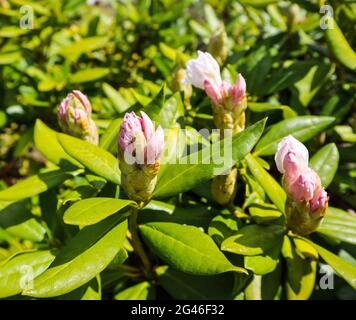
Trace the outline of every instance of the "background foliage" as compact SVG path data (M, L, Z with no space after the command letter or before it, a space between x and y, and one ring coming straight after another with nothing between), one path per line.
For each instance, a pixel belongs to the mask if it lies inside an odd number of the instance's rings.
M2 0L0 6L0 206L0 298L54 297L58 299L147 299L155 298L202 299L305 299L356 299L356 253L355 114L355 86L356 4L349 1L329 1L334 11L335 29L320 29L322 1L231 0L207 1L181 0L110 1L107 5L88 6L84 0L44 1ZM199 49L207 51L211 37L223 24L226 30L228 55L223 67L223 77L233 79L239 71L246 78L248 95L247 130L234 140L233 147L239 167L238 195L235 200L237 217L217 205L210 196L210 171L198 165L179 178L180 167L162 167L153 200L139 213L140 233L154 262L153 274L144 273L126 235L128 209L134 205L125 199L119 186L120 180L116 157L116 139L124 112L143 109L164 128L187 128L192 144L197 143L196 130L213 127L210 103L203 91L194 90L191 99L188 93L178 90L177 72ZM282 226L285 196L272 158L278 141L287 134L292 134L307 145L311 155L311 165L319 174L330 195L328 214L320 228L306 240L286 233ZM63 134L57 134L56 107L71 89L78 89L88 95L94 109L94 119L101 132L100 149ZM334 290L319 290L320 267L327 262L337 273ZM34 30L19 28L20 8L29 4L34 10ZM33 288L24 289L20 282L29 271L28 282L35 278ZM166 139L166 149L174 148L175 130Z

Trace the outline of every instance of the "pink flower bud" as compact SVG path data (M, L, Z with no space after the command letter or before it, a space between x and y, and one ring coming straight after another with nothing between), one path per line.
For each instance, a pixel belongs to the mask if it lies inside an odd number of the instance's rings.
M246 94L246 82L242 75L240 74L238 74L235 85L231 87L231 93L233 97L234 104L238 104L245 98Z
M278 149L275 155L275 161L278 169L281 174L285 173L286 169L289 171L290 167L288 166L294 166L294 170L300 170L298 171L304 170L307 166L308 168L309 153L306 147L300 142L291 135L289 135L281 140L278 145ZM287 159L285 162L285 158L287 154L289 154Z
M217 62L210 54L206 52L198 51L198 58L188 61L187 66L187 73L188 81L194 86L201 89L205 89L205 81L208 80L213 88L219 88L222 81L220 74L220 68Z
M68 94L66 98L63 99L58 108L58 118L59 124L62 130L66 133L88 141L94 144L98 144L98 133L95 124L91 118L91 111L92 113L91 105L87 97L78 90L74 90Z
M317 211L322 210L326 207L328 201L328 197L327 193L324 188L322 188L316 193L310 203L310 207L311 213L313 213Z
M291 136L288 136L281 141L278 146L278 150L275 156L275 161L278 169L283 175L283 184L288 196L286 204L286 209L287 225L295 232L301 235L307 235L316 230L326 212L328 204L328 197L326 191L322 188L321 181L317 173L308 167L308 161L309 153L305 146L300 142Z
M119 148L122 153L135 158L135 161L139 164L153 164L160 156L163 150L164 144L164 132L160 126L155 130L151 119L141 110L141 117L138 116L133 112L125 114L120 130L118 142L119 142Z

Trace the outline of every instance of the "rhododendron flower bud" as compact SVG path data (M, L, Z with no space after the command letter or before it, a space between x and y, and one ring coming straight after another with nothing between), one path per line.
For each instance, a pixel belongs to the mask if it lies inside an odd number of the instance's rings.
M187 66L187 79L192 85L198 88L203 89L210 98L212 102L214 121L218 129L232 129L233 133L243 130L245 125L245 114L244 112L247 106L246 91L246 84L245 80L241 74L238 74L236 82L233 85L222 79L220 73L220 68L217 62L209 53L204 53L198 50L198 58L188 61Z
M320 178L315 171L308 167L308 163L309 155L308 151L304 145L289 134L279 143L277 152L275 156L275 161L278 169L283 175L283 186L287 193L288 197L286 207L287 224L293 231L301 235L307 235L316 230L325 214L328 206L328 197L326 192L322 187Z
M129 198L138 202L146 202L150 197L155 187L160 164L159 159L164 147L164 134L163 130L160 126L155 130L152 122L145 112L141 112L141 118L133 112L125 114L119 133L118 144L119 162L122 178L122 185Z
M214 56L220 65L222 65L225 61L227 57L228 53L228 40L224 25L225 24L221 24L217 31L213 33L210 39L208 47L209 52Z
M58 108L58 118L59 124L62 130L66 133L82 139L94 144L98 144L98 132L96 126L94 122L91 118L91 113L92 111L90 103L86 96L78 90L74 90L68 94L66 98L63 99Z

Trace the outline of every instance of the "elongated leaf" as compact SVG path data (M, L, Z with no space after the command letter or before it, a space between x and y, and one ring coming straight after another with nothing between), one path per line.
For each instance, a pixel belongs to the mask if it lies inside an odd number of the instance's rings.
M249 154L246 157L247 165L252 174L258 182L263 188L268 196L280 211L284 212L286 197L286 193L282 188L264 168L258 163L253 155Z
M110 153L99 147L82 140L75 138L65 134L57 134L58 140L66 152L70 155L77 160L87 168L96 174L116 184L120 184L120 172L118 166L118 160Z
M184 112L183 108L183 104L179 92L177 92L160 106L159 104L151 104L144 109L154 121L158 123L164 128L172 128L176 122L178 118L183 116Z
M269 250L277 246L282 244L282 241L285 230L282 226L276 225L268 225L264 226L258 225L248 225L237 231L237 233L223 241L221 248L223 251L227 251L238 254L245 255L258 255L266 253Z
M326 216L317 230L320 233L338 241L342 241L356 245L356 217L352 215L347 212L337 208L329 207Z
M37 297L52 297L64 294L73 290L81 286L89 281L106 268L106 267L123 246L124 241L127 229L127 219L118 224L118 218L114 215L94 226L86 227L79 232L59 254L53 262L48 270L35 279L32 289L25 290L22 294Z
M228 272L223 274L208 276L200 276L187 274L166 266L162 266L156 269L159 284L175 299L189 300L190 299L198 300L221 299L233 299L234 276L249 278L244 274L239 274Z
M269 130L261 139L257 144L255 148L255 154L262 155L271 155L275 153L277 149L277 146L281 139L290 134L294 136L297 139L302 142L306 141L325 129L328 126L335 120L333 117L311 116L301 116L284 120L278 123L273 125Z
M75 60L83 53L88 53L92 51L103 47L107 45L109 39L106 37L101 37L97 36L99 37L91 37L83 39L80 40L69 45L62 47L59 52L62 55L68 58Z
M99 146L104 149L112 153L116 154L117 152L117 141L120 129L121 124L123 119L122 118L118 118L113 120L112 121L100 139Z
M235 135L230 142L227 138L222 142L216 142L208 152L202 150L194 154L192 154L180 160L178 164L166 164L158 178L157 185L154 194L157 197L165 197L189 190L198 185L212 178L216 175L232 167L237 162L243 159L246 155L253 147L261 135L263 131L266 119L264 119L251 126L239 134ZM232 151L231 156L225 156L222 160L219 155L224 155L224 147L228 150ZM218 158L224 163L216 163Z
M355 52L347 41L345 37L335 21L332 17L329 17L330 21L328 22L332 23L332 26L325 29L325 34L328 45L334 56L338 61L348 68L355 71L356 69L356 54Z
M206 206L197 206L181 207L171 204L154 200L151 200L149 204L142 210L141 210L139 215L138 220L140 224L144 224L150 222L169 222L185 224L201 227L207 229L209 223L215 214L212 209Z
M285 237L282 252L287 264L287 277L286 286L287 296L289 300L305 300L309 298L314 288L316 275L316 267L318 255L314 248L311 245L304 241L299 239L294 239L294 247L289 238Z
M93 81L97 80L104 77L110 73L110 70L107 68L90 68L92 69L87 69L81 70L71 75L70 79L71 83L81 83Z
M94 224L102 220L124 208L129 205L133 205L136 203L134 201L128 200L109 198L102 197L104 198L91 198L82 200L73 204L64 214L63 218L65 223L75 225L86 226Z
M292 109L288 106L284 105L277 105L269 103L263 103L249 102L248 104L248 108L254 112L264 112L272 110L282 110L284 118L292 118L297 116L297 113Z
M337 170L339 161L339 153L335 143L331 143L326 145L322 148L311 158L310 163L310 167L315 170L318 174L321 180L323 187L327 188L331 182Z
M149 282L145 281L125 289L117 294L115 295L114 299L117 300L153 300L155 295L154 288Z
M198 275L211 275L223 273L228 271L247 272L242 268L232 265L218 248L212 239L207 235L197 228L192 226L186 226L173 223L161 222L144 224L139 227L144 240L151 249L164 261L178 270L188 273Z
M78 167L83 167L79 162L67 154L64 150L60 144L57 139L57 132L53 130L48 127L38 118L36 121L34 132L34 141L37 148L45 157L54 163L62 167L68 167L68 165L72 164Z
M104 92L109 99L112 104L114 108L118 113L122 113L126 111L130 106L130 105L122 96L118 91L108 84L104 83L102 87Z
M33 284L33 279L40 274L45 271L54 259L56 257L49 251L37 251L35 252L22 253L15 256L0 266L0 298L8 297L14 295L21 293L26 287L30 288Z
M352 265L326 249L308 240L305 240L308 242L317 250L319 254L325 261L327 263L332 267L334 271L348 283L349 283L352 288L356 290L356 266Z
M46 231L44 227L37 221L31 213L28 205L28 201L20 201L9 205L6 207L0 210L0 227L4 228L9 234L22 239L38 242L42 241L45 235Z
M0 200L4 200L15 201L31 197L63 183L66 180L71 177L71 175L61 170L55 170L47 172L38 174L25 179L8 188L4 190L0 191Z

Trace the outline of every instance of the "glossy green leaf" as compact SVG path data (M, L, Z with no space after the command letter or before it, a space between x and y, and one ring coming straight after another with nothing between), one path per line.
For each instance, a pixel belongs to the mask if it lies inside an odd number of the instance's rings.
M11 235L19 238L24 240L28 240L36 242L39 242L43 240L46 232L45 228L39 223L31 213L27 201L20 201L9 205L6 207L0 210L0 226L5 230Z
M11 52L1 53L0 56L0 65L12 64L18 61L21 57L21 52L19 51L14 51L16 52Z
M75 138L65 134L57 134L58 140L66 152L94 173L116 184L120 184L120 172L118 166L118 160L110 153L99 147L82 140Z
M282 105L277 105L268 103L264 103L248 102L248 107L251 111L256 112L264 112L272 110L282 110L284 118L292 118L297 116L297 113L292 109L288 106Z
M331 238L338 241L350 243L356 245L356 217L353 215L347 212L337 208L329 207L326 215L321 224L317 230L321 234Z
M318 252L325 262L329 264L337 274L345 280L352 288L356 289L356 266L353 265L348 262L347 262L331 252L320 246L314 243L310 242L310 243Z
M222 274L207 276L198 276L185 273L178 271L166 266L161 266L156 269L159 284L175 299L184 300L201 300L224 299L233 299L235 277L241 277L247 281L248 276L244 274L229 272Z
M119 92L110 85L108 83L104 83L102 86L104 92L109 99L114 108L118 113L122 113L126 111L130 106L130 105L122 96Z
M252 174L260 185L261 185L266 193L270 199L276 206L280 211L284 212L285 203L286 199L286 194L282 187L278 184L270 174L258 163L253 155L249 154L246 157L247 165Z
M114 299L117 300L153 300L155 296L155 293L154 288L149 282L145 281L125 289L117 294L115 295Z
M280 244L284 234L285 230L283 226L275 225L249 225L240 229L232 236L223 241L221 248L222 250L242 255L258 255L263 254L269 250Z
M260 140L256 145L254 153L260 155L271 155L275 153L277 149L277 146L281 139L290 134L300 141L303 142L308 140L317 134L325 129L335 120L333 117L311 116L301 116L284 120L277 123L271 126L268 131Z
M202 150L194 154L189 155L182 159L176 164L166 164L164 169L159 174L156 188L153 194L157 197L165 197L189 190L223 172L237 162L243 159L246 155L253 147L258 140L262 133L264 128L265 120L262 120L251 126L239 134L235 135L232 140L227 139L222 142L215 142L209 152ZM224 163L220 164L214 163L218 159L220 155L224 155L224 147L232 150L231 158L224 158Z
M331 143L326 145L317 152L310 160L310 167L317 172L321 180L323 187L327 188L332 181L336 172L338 168L339 160L339 153L335 143Z
M175 124L178 118L183 116L184 114L183 104L179 93L177 92L160 106L159 104L151 104L144 109L151 118L154 121L162 126L162 128L167 129L172 128Z
M106 76L111 72L108 68L90 68L92 69L87 69L81 70L71 75L70 80L71 83L83 83L97 80L102 78Z
M100 198L94 198L96 197L82 200L75 203L64 213L63 219L65 223L74 225L85 226L91 225L96 223L102 220L124 208L130 205L134 205L136 203L134 201L128 200L109 198L104 197Z
M246 272L243 268L237 267L231 264L219 249L211 238L196 227L188 226L165 222L158 222L142 225L139 227L143 238L147 245L165 262L178 270L188 273L198 275L211 275L223 273L229 271Z
M93 51L104 47L107 46L109 38L105 37L98 36L96 37L91 37L85 38L60 48L59 53L67 58L75 60L82 54L85 53L89 53Z
M37 297L53 297L67 293L81 286L89 281L106 268L111 261L123 246L124 241L127 229L127 220L120 222L115 215L93 226L89 226L82 229L57 256L48 270L35 279L32 289L25 290L22 294Z
M51 129L47 126L38 118L36 121L34 132L34 142L38 150L48 159L54 163L62 167L67 167L72 164L78 167L83 167L79 162L70 156L66 153L57 139L57 132Z
M55 257L50 251L46 250L47 251L42 251L26 252L16 255L3 264L0 264L0 298L12 296L21 293L24 288L30 288L33 284L33 279L45 271L54 259Z
M348 68L354 71L356 70L356 54L346 39L336 22L332 17L329 17L329 23L333 25L325 29L325 36L329 47L335 58L341 63Z
M286 286L287 296L289 300L305 300L309 298L315 286L316 272L317 260L318 256L314 248L304 241L299 239L294 239L293 243L288 237L285 237L282 251L287 267L287 277Z
M66 180L71 177L71 175L61 170L55 170L37 174L25 179L18 182L14 185L4 190L0 191L0 200L4 200L15 201L31 197L63 183Z

